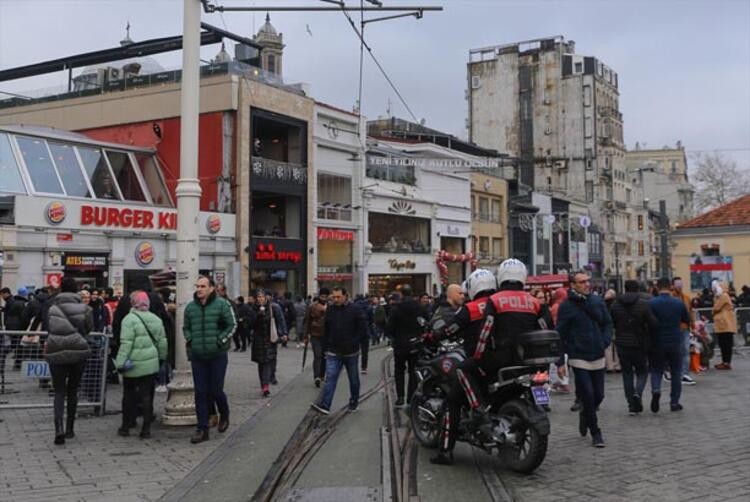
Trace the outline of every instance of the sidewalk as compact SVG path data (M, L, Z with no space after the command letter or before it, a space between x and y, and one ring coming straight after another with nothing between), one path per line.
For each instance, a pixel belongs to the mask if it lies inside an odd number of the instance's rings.
M90 410L80 410L86 415L76 420L76 438L67 441L65 446L54 446L52 409L0 410L0 450L2 454L2 468L0 472L0 500L56 500L61 501L102 500L133 501L156 500L181 480L224 442L240 424L274 401L276 395L300 373L302 351L290 343L287 349L280 348L277 375L279 386L273 386L271 399L261 399L256 366L250 359L250 352L230 352L226 388L231 410L231 426L225 434L219 434L212 428L210 441L192 446L189 441L193 427L166 427L156 423L152 428L152 440L140 440L136 435L124 439L115 433L121 422L121 385L108 385L107 414L102 417L89 416ZM155 411L159 416L164 412L165 394L156 394Z
M590 447L590 437L581 438L577 430L577 414L569 411L574 397L553 394L550 418L552 429L547 457L539 469L529 477L501 470L499 475L515 500L637 501L750 501L750 485L746 468L750 460L750 403L748 399L750 375L750 351L742 351L742 355L734 355L732 371L726 372L713 370L696 376L697 385L683 388L682 396L683 412L669 412L669 383L663 381L661 411L655 415L649 409L651 395L649 383L644 396L645 411L639 416L628 416L620 374L608 374L606 378L605 399L600 408L599 421L606 443L606 449L597 449ZM717 356L712 363L721 361Z

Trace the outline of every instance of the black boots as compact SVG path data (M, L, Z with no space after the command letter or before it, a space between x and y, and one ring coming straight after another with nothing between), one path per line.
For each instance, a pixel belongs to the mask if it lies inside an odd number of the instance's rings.
M75 416L68 415L66 418L65 437L65 438L70 439L75 437L74 428Z
M653 413L658 413L660 408L660 393L653 393L652 396L651 404L650 408Z
M579 432L582 437L586 437L588 428L586 422L585 417L582 411L580 411L579 414Z
M63 426L63 418L60 414L60 416L55 416L54 419L55 433L54 444L61 445L65 444L65 432Z

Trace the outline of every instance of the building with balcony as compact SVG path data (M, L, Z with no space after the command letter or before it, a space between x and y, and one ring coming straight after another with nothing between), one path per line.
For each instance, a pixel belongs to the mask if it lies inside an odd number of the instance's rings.
M589 269L596 283L601 286L610 279L616 284L629 275L622 270L637 270L641 261L627 241L627 218L646 213L637 201L636 189L627 175L624 161L623 118L619 108L619 75L597 58L577 54L574 43L559 36L512 43L470 50L467 68L468 129L470 141L518 157L520 194L532 205L532 192L544 196L535 198L550 211L539 209L536 224L533 216L523 216L519 231L535 231L534 250L530 250L527 264L531 270L558 273L580 264ZM583 239L567 245L554 237L551 252L541 252L551 232ZM543 222L565 221L570 221L570 231L545 230ZM582 221L587 224L582 232L574 226ZM552 208L553 198L559 201L554 205L562 211ZM586 253L580 253L581 247L586 247Z
M227 37L236 41L234 57L229 56L223 45L213 61L200 67L199 176L202 189L200 209L233 216L234 247L220 250L225 258L208 267L216 279L227 284L230 294L248 294L253 288L262 287L275 291L306 294L316 274L308 243L317 241L315 231L308 221L315 212L310 160L313 156L312 130L314 102L300 86L286 85L281 75L281 38L267 21L253 40L205 25L201 38L203 44L218 44ZM150 54L172 50L181 43L181 36L129 44L124 46L0 72L0 81L67 68L90 67L89 60L106 63L105 71L82 70L81 75L96 72L95 85L73 91L74 72L69 89L31 99L0 100L0 124L37 124L62 130L77 131L96 141L126 145L155 153L171 201L175 201L174 192L180 170L180 70L165 70L136 64L131 54Z

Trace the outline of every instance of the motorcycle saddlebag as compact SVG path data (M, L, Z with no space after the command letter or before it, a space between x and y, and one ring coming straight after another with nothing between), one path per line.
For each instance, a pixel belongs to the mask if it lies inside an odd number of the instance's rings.
M559 359L562 348L560 336L555 330L537 330L520 334L517 340L517 348L519 357L524 365L540 365L554 363Z

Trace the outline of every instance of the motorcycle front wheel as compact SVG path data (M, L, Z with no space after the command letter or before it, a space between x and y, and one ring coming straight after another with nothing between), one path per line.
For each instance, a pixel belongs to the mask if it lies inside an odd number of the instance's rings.
M426 398L419 393L415 393L410 402L410 419L413 433L417 440L422 446L432 449L437 448L439 444L440 432L440 416L434 416L433 411L426 406Z
M500 452L500 456L504 464L512 470L524 474L532 473L542 463L546 455L548 443L548 434L541 435L529 422L526 404L520 401L515 400L505 403L499 410L500 415L509 417L513 423L518 424L514 427L516 438L512 443L504 445Z

